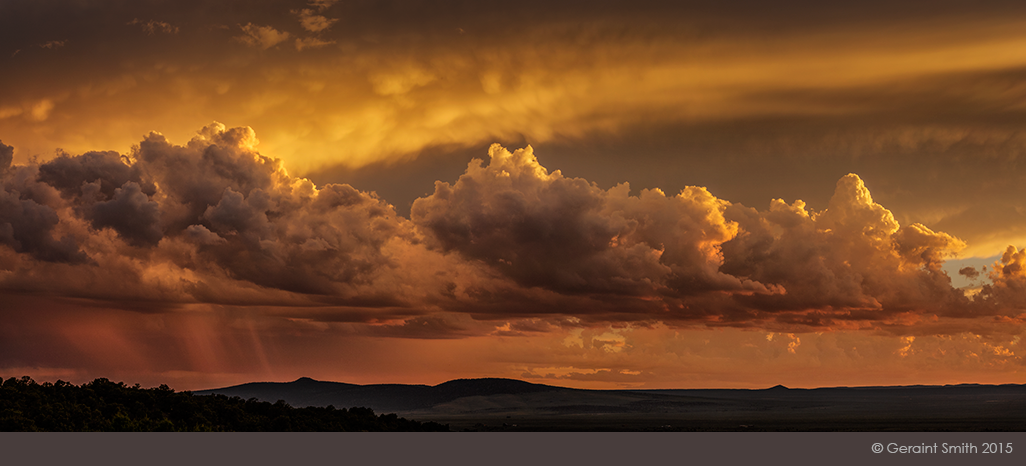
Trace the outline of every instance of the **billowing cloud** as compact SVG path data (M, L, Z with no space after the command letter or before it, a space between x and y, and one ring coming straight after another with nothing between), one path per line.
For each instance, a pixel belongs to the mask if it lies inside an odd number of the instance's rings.
M65 154L40 165L38 169L38 180L58 190L66 197L72 198L84 196L83 188L90 191L91 195L97 195L108 201L113 195L116 189L128 182L141 182L142 174L139 168L128 165L119 153L111 151L89 152L74 157ZM148 189L151 196L154 189L151 184Z
M765 212L716 198L704 188L690 187L670 198L658 190L643 190L634 197L626 184L605 190L583 179L567 178L540 165L530 147L512 152L493 144L488 165L475 159L455 184L436 182L434 193L413 203L412 221L425 234L430 248L479 262L524 288L473 292L479 306L460 307L466 312L480 312L483 319L504 312L528 316L514 305L549 315L553 307L585 319L654 321L784 329L906 327L926 319L965 318L977 315L1018 315L1016 311L991 302L972 301L953 286L940 265L965 247L965 242L917 223L901 227L890 211L874 201L862 180L852 173L840 179L826 210L810 211L802 201L774 200ZM485 310L505 300L505 311ZM550 296L527 290L548 290Z
M55 237L60 219L58 213L61 205L59 197L54 189L46 185L34 182L38 167L14 166L1 173L3 190L0 194L0 243L18 253L24 253L40 261L57 262L84 262L87 258L79 251L74 236L65 236Z
M159 206L157 202L152 201L137 183L129 181L116 190L111 200L94 203L88 215L94 228L101 229L105 227L111 227L130 244L139 245L156 245L162 237Z
M630 196L626 183L606 191L585 180L564 178L559 171L550 173L538 163L530 147L511 153L497 144L489 149L490 163L486 166L476 159L454 185L436 181L434 194L413 203L412 220L429 234L432 245L445 251L457 251L467 258L484 261L523 285L573 293L588 292L646 295L664 292L686 295L716 290L764 289L757 284L745 283L718 272L721 259L718 247L737 233L737 224L725 220L722 213L728 203L715 198L703 188L690 188L671 198L656 190L644 190L638 197Z
M838 328L912 328L932 319L938 332L951 320L986 316L1019 319L1015 306L1018 251L1010 250L990 275L994 282L972 300L953 286L940 265L966 245L963 241L919 224L901 226L890 211L874 201L862 180L853 173L841 178L826 209L812 212L802 201L773 200L764 212L718 198L703 187L687 187L674 197L652 188L633 194L626 183L605 190L586 180L566 177L541 165L530 146L511 152L496 143L489 151L489 161L474 160L454 183L437 181L434 192L414 202L409 221L377 196L343 184L318 185L289 175L281 161L259 154L254 130L214 124L204 128L185 145L175 145L158 133L151 133L128 155L100 151L60 156L44 164L16 165L5 170L0 239L9 250L6 289L39 289L35 280L46 274L75 274L139 284L127 295L121 285L94 285L86 290L72 280L45 285L58 294L117 300L151 291L175 303L276 304L310 308L312 321L353 320L384 325L377 330L396 335L487 334L494 330L453 316L466 315L481 321L507 320L507 328L498 333L521 334L541 320L561 328L571 318L585 326L603 322L750 327L792 331ZM46 263L74 263L79 270L55 269ZM312 309L326 306L335 309L327 314Z
M726 213L727 217L738 222L742 233L724 245L724 272L762 282L780 285L787 292L770 296L755 295L741 298L756 312L790 312L795 323L803 322L824 325L837 324L830 320L869 319L889 320L906 311L957 314L968 306L968 300L950 285L950 278L940 270L940 264L966 246L963 242L944 233L938 233L918 224L901 227L888 210L875 202L858 175L850 174L840 180L827 208L821 212L810 212L801 200L790 205L779 199L771 202L769 211L761 212L741 206L732 206Z
M528 342L545 350L524 352L497 374L585 383L635 386L703 370L721 384L743 383L716 369L718 354L784 367L821 358L849 368L865 368L873 360L899 360L926 366L940 354L966 368L975 360L999 372L1021 363L1019 341L1026 319L1022 314L1026 253L1011 247L990 272L992 282L971 298L953 287L939 264L966 245L960 239L915 223L902 226L891 211L875 201L862 179L852 173L839 179L827 207L817 212L801 201L772 200L765 211L720 199L703 187L688 187L671 196L653 188L633 192L626 183L607 188L545 168L530 146L512 151L493 144L486 160L473 160L455 181L437 181L434 191L415 202L408 220L378 196L344 184L317 185L289 174L282 161L259 153L255 130L216 123L204 127L186 144L176 144L160 133L150 133L128 154L99 150L23 165L6 162L0 173L0 290L21 307L44 302L49 323L69 321L91 329L76 313L128 311L123 323L104 344L67 323L58 328L96 357L135 346L154 359L159 352L135 335L156 335L173 325L180 359L204 349L225 359L215 369L250 366L231 357L233 344L273 360L265 346L299 339L329 348L346 341L415 340L432 347L479 348L482 341ZM27 330L36 325L22 307L7 323ZM199 367L197 360L164 360L160 365ZM710 344L707 327L716 327L722 339ZM13 158L14 148L0 144L0 157Z
M270 26L259 26L251 23L239 26L243 32L243 35L234 37L234 39L247 45L265 50L289 39L289 32L280 31Z
M6 273L0 274L0 287L10 292L30 291L116 303L143 300L174 306L189 303L221 303L229 305L283 305L312 309L301 318L331 321L345 319L368 323L379 320L397 335L426 335L424 327L405 333L403 320L424 314L468 287L465 282L473 278L479 286L502 280L486 269L427 249L412 222L396 215L392 206L373 195L339 183L317 187L306 179L290 177L280 161L258 154L254 130L214 124L204 128L185 145L172 144L160 133L149 133L130 155L96 151L74 156L65 154L43 164L16 165L3 171L4 190L0 210L0 263ZM75 263L74 267L58 267L50 263Z

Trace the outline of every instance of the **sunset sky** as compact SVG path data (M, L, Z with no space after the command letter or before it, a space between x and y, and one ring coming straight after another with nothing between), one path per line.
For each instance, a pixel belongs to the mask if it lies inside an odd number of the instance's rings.
M363 0L230 1L2 0L0 15L0 376L83 382L98 378L189 390L306 377L353 383L440 383L454 378L501 377L580 388L746 388L1026 382L1026 182L1026 2L867 1L841 5L817 1L385 1Z

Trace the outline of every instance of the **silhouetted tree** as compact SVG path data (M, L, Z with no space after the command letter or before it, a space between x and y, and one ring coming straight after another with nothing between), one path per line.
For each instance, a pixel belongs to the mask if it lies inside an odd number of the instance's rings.
M79 387L64 381L39 384L28 377L16 378L11 377L0 384L0 431L317 431L449 431L448 426L430 422L425 423L399 418L396 414L376 415L368 408L337 409L333 406L295 408L282 401L271 403L217 395L196 396L189 392L177 392L165 385L149 389L112 382L103 377Z

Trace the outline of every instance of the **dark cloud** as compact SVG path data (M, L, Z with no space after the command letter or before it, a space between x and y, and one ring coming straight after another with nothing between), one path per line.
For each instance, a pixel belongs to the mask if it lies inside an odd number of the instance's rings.
M88 215L94 228L112 227L131 244L152 246L157 244L163 236L160 225L160 213L158 203L151 200L147 194L143 192L139 184L129 181L124 184L121 188L117 188L111 200L96 203L91 208Z
M964 276L971 280L975 280L980 276L980 272L973 267L969 266L959 269L958 273L963 276Z
M57 189L66 197L82 197L87 190L90 194L99 195L100 200L110 200L115 194L115 190L130 182L136 183L138 187L145 186L146 195L154 195L155 189L152 183L143 182L139 167L130 165L119 153L111 151L89 152L76 156L64 154L39 166L39 180ZM98 186L89 187L90 183ZM87 196L90 201L92 196Z
M633 194L626 183L605 190L582 178L570 178L541 166L530 147L512 152L493 144L488 163L475 159L454 183L437 182L433 193L414 202L411 221L397 215L393 207L376 196L342 183L320 186L288 174L281 161L259 154L254 130L212 124L182 146L151 132L128 157L111 152L92 152L4 170L0 212L0 266L14 273L3 275L2 288L103 301L190 303L290 306L300 310L292 317L317 322L368 323L358 334L420 338L456 338L474 335L524 335L558 328L626 321L638 326L769 328L778 331L881 327L894 332L927 320L1014 316L1023 283L1018 250L1009 250L991 273L992 282L973 300L954 288L940 264L966 245L961 240L916 223L902 226L890 211L874 200L862 179L852 173L840 179L825 209L816 212L801 201L774 200L764 212L720 199L702 187L686 187L673 197L653 188ZM57 267L60 262L79 263L72 267ZM618 340L600 344L613 349Z
M248 128L238 128L228 129L219 124L205 127L199 135L184 146L173 145L160 133L151 133L140 144L133 157L137 161L134 166L161 183L161 190L168 198L164 206L168 228L173 232L180 231L197 222L210 206L216 206L225 194L226 188L246 196L255 189L269 189L288 178L280 161L259 155L251 148L257 143L254 132Z
M374 288L375 278L398 266L382 249L389 243L413 241L412 227L381 200L346 185L328 185L318 189L307 180L289 177L279 161L255 152L256 137L250 128L227 128L217 124L206 127L185 146L173 145L158 133L150 134L128 158L113 152L90 152L76 156L63 155L42 165L16 166L3 172L4 189L0 203L0 241L16 251L44 261L94 261L80 275L108 276L89 291L72 282L65 284L72 296L123 298L122 284L136 283L139 290L155 285L174 300L251 301L254 293L272 302L289 301L288 292L330 296L347 303L378 302L393 305L405 299ZM12 287L37 288L25 281L50 272L21 261L20 279L7 282ZM267 290L281 290L286 296L267 296ZM103 234L104 229L116 232L116 237Z
M90 152L76 156L62 155L39 166L38 180L60 191L63 197L70 200L95 229L110 227L133 245L155 245L162 237L159 205L149 198L157 192L153 182L144 181L139 165L131 165L127 159L112 151Z
M0 172L7 170L11 165L13 161L13 156L14 148L11 146L3 144L0 140Z
M388 269L389 261L380 252L380 247L404 228L389 204L345 185L327 185L317 190L309 181L289 177L279 160L262 156L253 149L257 142L250 128L226 128L222 125L211 125L185 146L171 145L162 135L150 134L133 155L141 169L159 183L164 199L161 204L167 234L177 235L184 232L189 239L200 244L199 255L224 267L236 276L260 285L307 293L338 295L341 285L362 281L383 267Z
M261 189L253 190L248 198L244 198L242 194L232 191L230 187L225 189L223 197L216 205L208 207L202 217L212 225L213 231L227 235L244 235L245 240L251 243L257 243L271 234L270 225L266 213L270 205L270 196Z
M220 243L226 240L202 225L191 225L183 232L183 236L187 238L190 241L198 244L205 245Z
M67 236L54 240L52 231L57 222L57 215L46 206L39 205L30 200L16 201L6 192L0 199L0 243L6 244L18 252L25 252L40 260L55 262L85 262L85 257L78 249L74 238Z
M874 202L860 177L850 174L839 181L827 209L821 212L809 211L801 200L789 205L781 200L772 201L769 211L761 212L741 206L731 206L725 216L738 222L742 233L723 245L724 272L783 287L784 293L768 296L738 296L738 300L759 311L802 311L798 321L825 326L831 321L822 319L829 315L842 316L854 310L874 310L876 318L910 310L944 313L963 307L969 302L950 286L950 280L939 268L941 262L964 247L964 243L944 233L936 233L918 224L900 227L889 210ZM825 315L809 314L805 311L825 311Z
M55 207L59 199L51 192L52 188L34 182L36 167L14 166L0 173L0 179L3 189L0 193L0 244L4 244L21 253L26 253L39 260L53 262L82 262L87 259L79 250L74 237L67 235L54 239L55 229L60 219Z
M676 197L668 197L658 190L645 191L638 197L629 196L626 184L604 191L586 180L565 178L558 171L550 173L537 162L530 147L511 153L496 144L488 151L491 159L487 167L476 159L454 185L437 181L434 194L414 202L411 213L414 223L429 233L432 244L444 251L457 251L469 259L481 260L524 285L541 287L562 292L606 292L618 294L652 294L663 288L683 295L715 290L761 289L757 284L746 284L718 272L718 245L734 236L735 226L724 221L721 210L727 205L700 188L688 188Z

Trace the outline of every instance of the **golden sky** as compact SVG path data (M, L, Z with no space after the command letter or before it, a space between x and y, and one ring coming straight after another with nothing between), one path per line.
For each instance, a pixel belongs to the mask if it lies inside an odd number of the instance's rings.
M566 386L684 388L1025 382L1023 337L1026 299L1026 186L1019 161L1026 153L1026 7L1012 1L940 6L932 2L869 2L850 7L809 2L519 2L514 6L408 1L141 1L15 1L0 3L0 82L0 375L83 381L98 377L195 389L259 380L291 380L302 376L356 383L438 383L457 377L508 377Z

